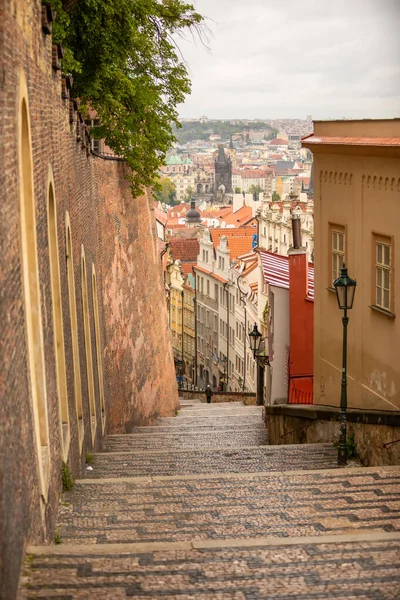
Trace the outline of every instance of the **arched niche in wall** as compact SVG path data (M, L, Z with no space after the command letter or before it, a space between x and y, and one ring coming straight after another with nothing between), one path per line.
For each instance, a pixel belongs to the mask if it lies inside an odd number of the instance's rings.
M104 434L106 417L105 411L104 392L103 373L102 350L100 334L99 312L98 307L98 298L96 276L95 267L92 263L92 285L93 307L94 320L97 363L99 390L100 406L101 414L102 430Z
M40 486L43 497L47 500L50 468L49 431L48 420L45 365L44 356L40 288L37 254L36 223L34 190L33 181L33 167L28 98L25 76L21 71L20 80L18 105L18 139L20 218L20 245L24 300L27 347L28 370L37 453L37 464Z
M60 276L58 245L57 222L57 212L54 188L54 182L50 166L49 168L48 183L48 232L52 305L54 346L56 368L57 388L60 412L62 455L64 461L67 461L70 443L70 428L67 385L65 358L64 336Z
M87 282L87 275L85 254L83 245L82 244L81 253L81 266L82 288L82 305L83 311L84 333L86 358L87 376L89 405L92 445L94 444L97 424L96 417L96 410L94 386L93 368L92 349L91 342L90 321Z
M74 387L77 421L78 430L79 452L82 452L84 433L83 409L80 364L78 331L76 301L73 256L73 251L71 227L69 213L66 212L65 220L66 238L66 252L67 274L68 287L69 307L71 330L72 349L73 361Z

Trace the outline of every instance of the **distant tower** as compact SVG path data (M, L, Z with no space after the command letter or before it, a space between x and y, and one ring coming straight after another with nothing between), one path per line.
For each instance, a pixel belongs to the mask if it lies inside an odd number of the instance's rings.
M193 198L191 201L191 208L187 211L185 220L186 222L185 224L186 228L193 228L197 226L201 225L201 217L200 212L196 209L195 205L195 201Z
M215 184L214 188L216 193L219 191L223 191L223 193L232 193L232 161L229 155L226 154L224 148L223 144L218 144L218 155L216 159L214 164L215 168Z

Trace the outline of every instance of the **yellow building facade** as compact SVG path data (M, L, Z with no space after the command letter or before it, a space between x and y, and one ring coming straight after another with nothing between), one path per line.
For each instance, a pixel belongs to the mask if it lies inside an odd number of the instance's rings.
M314 133L303 140L303 145L314 153L315 273L315 298L314 393L315 403L338 406L340 401L342 366L342 312L338 307L332 281L340 274L340 267L345 262L351 277L358 280L353 309L349 311L348 340L348 407L394 411L400 410L400 235L400 119L384 120L314 122Z
M183 296L184 300L183 307L183 353L184 359L183 372L184 380L190 383L195 383L195 280L193 274L188 274L185 279L183 286Z

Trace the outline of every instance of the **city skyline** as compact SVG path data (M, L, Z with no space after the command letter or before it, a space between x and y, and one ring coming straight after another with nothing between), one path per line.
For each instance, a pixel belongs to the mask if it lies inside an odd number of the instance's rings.
M185 119L196 118L205 113L210 119L255 119L304 118L311 114L315 119L358 118L392 118L400 116L400 48L397 36L400 24L400 6L397 0L356 0L350 3L340 0L333 5L310 0L300 5L291 0L278 7L270 0L250 0L245 4L224 0L215 3L210 0L198 0L194 3L197 10L206 17L207 41L180 38L179 46L185 59L192 82L192 94L178 107L180 117Z

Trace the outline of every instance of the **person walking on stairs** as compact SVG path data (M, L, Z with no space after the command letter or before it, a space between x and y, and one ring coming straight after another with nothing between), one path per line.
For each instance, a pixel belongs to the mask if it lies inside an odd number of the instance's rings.
M207 385L206 389L206 393L207 403L211 403L211 398L213 394L212 395L212 390L210 386L211 385Z

